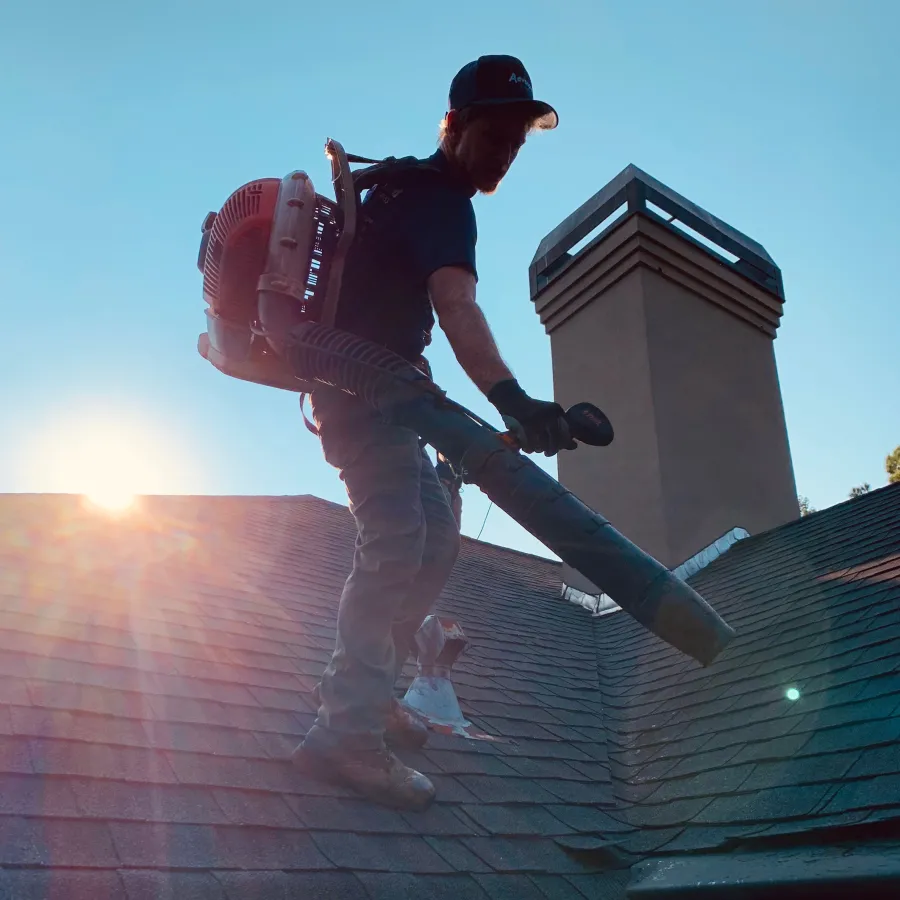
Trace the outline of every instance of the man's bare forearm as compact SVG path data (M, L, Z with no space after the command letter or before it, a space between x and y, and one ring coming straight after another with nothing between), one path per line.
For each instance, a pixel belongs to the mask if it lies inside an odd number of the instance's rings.
M454 309L450 315L446 315L440 319L441 328L445 333L458 361L473 383L486 395L494 385L501 381L514 377L502 358L489 326L480 308L474 302L467 308Z
M473 383L486 395L498 382L514 378L511 371L503 360L485 316L475 300L475 283L473 277L441 270L436 273L429 285L440 326L446 335L458 361Z

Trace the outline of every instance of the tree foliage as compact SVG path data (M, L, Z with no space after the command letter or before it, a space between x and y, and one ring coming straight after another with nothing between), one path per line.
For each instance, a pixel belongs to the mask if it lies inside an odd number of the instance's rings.
M885 468L890 484L900 483L900 444L885 458ZM865 482L852 488L848 495L850 499L857 499L869 493L872 489L870 482ZM811 504L808 498L802 494L797 496L801 516L806 516L817 511Z
M896 483L900 482L900 444L886 457L885 463L885 467L888 477L888 483Z

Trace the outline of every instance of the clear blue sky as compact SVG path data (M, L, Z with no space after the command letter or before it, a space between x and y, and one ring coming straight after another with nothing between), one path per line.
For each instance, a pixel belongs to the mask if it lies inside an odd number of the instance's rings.
M244 181L305 167L322 193L329 189L323 142L332 135L353 152L375 156L431 153L451 77L460 65L483 52L510 52L523 57L539 94L558 107L561 128L529 143L496 197L478 198L480 299L508 360L532 394L551 394L550 344L528 300L527 266L543 235L626 165L632 162L764 244L783 270L788 302L776 349L799 490L818 508L842 500L855 483L885 484L883 457L900 442L898 303L900 80L896 37L900 29L900 4L890 1L584 2L320 3L187 0L148 3L33 1L0 4L0 280L5 350L0 357L0 491L77 491L84 434L132 447L138 490L202 493L311 493L344 503L343 487L300 422L295 397L221 376L197 355L194 341L204 326L200 276L195 267L201 220ZM486 416L492 414L439 340L431 355L438 379L454 397ZM499 511L492 511L483 538L541 552L541 547ZM476 487L465 490L464 532L477 533L488 505Z

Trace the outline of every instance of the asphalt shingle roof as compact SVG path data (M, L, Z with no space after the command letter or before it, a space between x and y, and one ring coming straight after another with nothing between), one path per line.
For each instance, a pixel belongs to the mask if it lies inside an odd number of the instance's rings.
M737 639L706 670L683 658L621 613L595 620L605 724L617 797L644 841L656 842L655 854L706 850L823 829L900 819L900 488L897 484L739 543L690 581L738 631ZM799 700L788 699L789 688L799 691Z
M630 827L616 810L600 718L596 653L586 612L559 599L558 568L548 561L467 540L439 611L460 618L471 644L455 668L455 684L464 712L475 725L504 742L469 741L434 734L425 753L406 755L438 785L439 802L425 814L403 814L364 803L347 792L302 778L286 759L315 716L309 693L330 656L337 602L351 559L355 531L347 509L315 498L147 498L140 514L112 520L68 496L11 495L0 500L0 895L39 896L48 882L64 897L160 897L583 897L578 879L600 886L593 863L580 861L556 839L626 833ZM621 884L625 873L604 876Z
M882 825L900 820L900 484L739 543L691 581L738 630L738 638L705 670L644 631L623 612L597 618L559 598L559 566L549 561L468 540L438 610L459 619L472 643L455 668L455 687L466 716L497 743L433 735L425 752L405 756L438 784L439 800L426 814L403 814L364 803L347 792L301 778L286 759L315 716L309 693L331 654L337 600L350 564L355 531L346 508L311 497L148 497L139 514L111 520L68 496L6 495L0 507L0 898L286 898L621 898L634 859L745 847L847 826Z

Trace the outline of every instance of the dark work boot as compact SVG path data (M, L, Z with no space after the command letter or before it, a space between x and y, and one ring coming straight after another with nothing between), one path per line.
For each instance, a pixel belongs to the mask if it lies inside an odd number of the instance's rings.
M418 750L425 746L429 736L429 730L425 722L414 712L393 698L390 712L385 726L384 741L393 748Z
M292 754L292 762L299 771L314 778L350 788L373 802L400 810L425 811L435 798L435 787L426 776L406 766L387 749L373 750L354 750L334 749L319 752L301 743Z

